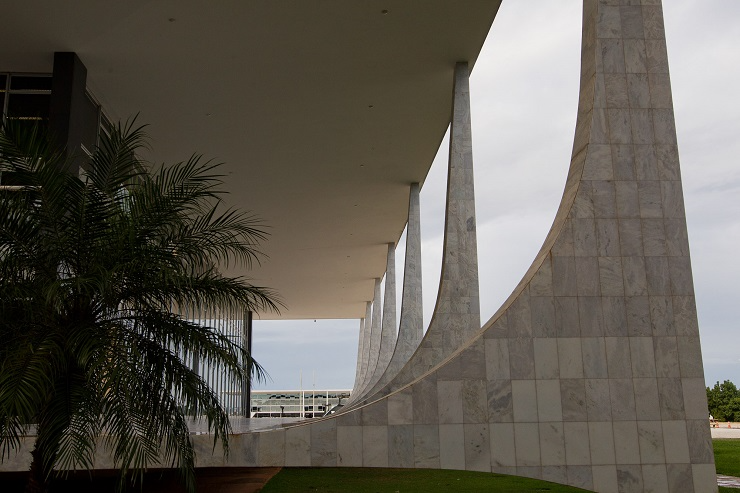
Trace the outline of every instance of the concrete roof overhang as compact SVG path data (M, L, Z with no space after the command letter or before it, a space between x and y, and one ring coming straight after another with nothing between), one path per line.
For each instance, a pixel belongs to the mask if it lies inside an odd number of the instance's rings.
M501 0L452 0L179 1L28 0L4 5L0 25L0 72L50 72L55 51L75 51L88 69L88 87L114 121L139 114L139 121L150 124L154 162L186 160L193 151L226 163L228 204L252 210L269 225L270 238L263 248L269 258L246 275L278 291L287 306L279 318L361 318L373 293L373 279L384 274L387 242L397 242L406 224L409 183L423 182L450 121L453 70L456 61L475 62L498 9Z

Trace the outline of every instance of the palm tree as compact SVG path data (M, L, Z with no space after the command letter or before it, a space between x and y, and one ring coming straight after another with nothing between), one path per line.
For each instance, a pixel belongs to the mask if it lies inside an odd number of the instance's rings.
M245 349L211 327L199 325L181 315L187 309L222 313L277 310L279 302L271 289L254 286L245 278L224 276L219 268L241 263L249 267L262 256L257 245L267 236L258 219L246 213L223 208L218 167L195 156L186 162L150 170L135 154L147 142L142 129L130 123L114 127L81 169L73 169L64 154L53 149L41 131L6 125L0 132L0 171L15 184L0 189L0 461L17 451L25 437L36 431L27 491L44 491L57 471L93 468L98 443L110 452L121 472L121 484L142 479L144 469L153 465L178 466L187 489L194 490L194 454L186 416L203 416L217 441L228 454L229 419L213 390L187 363L196 357L205 366L220 368L239 382L265 375Z

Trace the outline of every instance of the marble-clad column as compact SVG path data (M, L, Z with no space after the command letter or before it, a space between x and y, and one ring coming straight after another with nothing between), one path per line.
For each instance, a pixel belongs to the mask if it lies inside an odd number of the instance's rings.
M380 348L382 326L381 285L381 278L375 278L374 296L372 306L371 326L367 348L367 365L361 386L353 389L354 393L346 404L354 403L360 396L364 395L364 391L368 385L377 365Z
M364 351L365 324L365 320L363 317L359 322L358 347L356 366L356 373L353 386L353 392L359 385L361 381L362 375L362 362Z
M376 396L385 395L409 383L443 361L480 330L480 314L474 186L469 84L469 68L467 62L460 62L455 65L448 167L448 179L444 246L439 294L430 325L416 352L401 370Z
M369 397L382 388L392 379L409 360L418 347L423 335L423 311L420 218L419 183L413 183L410 187L408 220L406 234L406 247L404 267L404 275L400 321L397 342L390 362L384 374L367 393Z

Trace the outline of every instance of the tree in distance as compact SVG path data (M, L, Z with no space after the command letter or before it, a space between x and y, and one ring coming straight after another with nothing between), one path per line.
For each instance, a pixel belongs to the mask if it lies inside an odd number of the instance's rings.
M51 478L71 469L92 469L99 444L109 451L121 473L120 485L142 479L145 468L153 466L178 467L187 490L194 490L194 451L187 424L187 415L205 419L217 443L228 453L229 419L214 390L187 364L192 358L226 373L240 385L248 378L262 379L266 374L245 349L212 327L197 324L183 316L184 310L229 314L251 311L277 311L280 301L271 289L252 285L246 277L226 277L220 269L239 264L249 267L262 257L258 244L267 238L262 222L247 212L225 208L218 166L194 156L186 162L151 169L135 156L147 140L142 127L131 122L115 126L81 168L63 156L38 129L9 124L0 129L0 170L6 179L0 193L0 461L17 452L25 436L36 435L26 491L45 491Z

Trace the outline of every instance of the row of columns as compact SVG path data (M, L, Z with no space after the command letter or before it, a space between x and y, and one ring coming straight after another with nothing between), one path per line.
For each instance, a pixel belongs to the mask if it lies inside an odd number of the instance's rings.
M447 202L445 224L445 240L439 293L433 317L426 335L422 340L421 266L419 188L418 184L411 185L410 190L406 263L404 271L404 290L400 336L395 341L395 276L394 245L389 243L382 325L375 324L379 313L379 280L377 280L372 321L369 331L370 345L364 343L368 330L368 320L361 321L360 351L366 353L369 363L365 371L359 364L350 404L367 402L375 396L381 397L409 383L442 361L480 328L480 312L473 170L469 83L469 68L467 62L456 63L449 148Z

